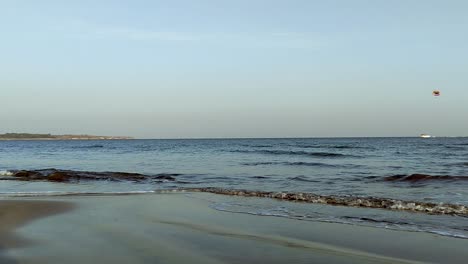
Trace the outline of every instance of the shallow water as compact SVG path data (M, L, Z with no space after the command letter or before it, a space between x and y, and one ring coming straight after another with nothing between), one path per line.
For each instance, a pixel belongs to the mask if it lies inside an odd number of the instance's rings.
M468 205L468 138L321 138L317 139L223 139L167 140L65 141L0 141L0 179L0 192L1 196L20 195L46 195L76 193L105 193L148 192L161 189L215 187L264 191L287 192L304 192L322 195L390 198L399 200ZM384 210L365 215L343 214L334 209L326 210L318 216L312 213L291 210L292 203L286 203L288 213L284 217L302 217L310 220L337 221L386 227L435 232L460 237L468 237L467 218L456 216L431 216L412 213L403 216L396 213L390 218ZM16 170L37 170L53 168L75 172L122 172L141 173L148 180L76 179L66 182L30 181L13 181L12 172ZM244 207L235 204L217 208L221 210L228 210L261 214L271 208L250 198ZM163 174L170 174L172 178L157 178ZM413 174L426 174L422 177L408 176ZM308 204L306 208L318 208Z
M420 233L400 232L363 227L351 227L347 225L320 223L277 217L264 217L247 214L226 213L208 207L220 202L236 202L249 203L248 199L203 193L195 193L183 194L170 194L86 196L58 197L41 198L45 200L66 202L73 204L75 209L66 213L37 220L30 224L20 228L17 232L18 236L30 242L28 246L10 249L6 252L6 257L18 261L14 263L196 263L422 263L417 261L436 263L465 263L467 255L465 251L467 241L463 240ZM253 199L257 202L271 203L272 199ZM35 200L37 198L17 198L22 201Z

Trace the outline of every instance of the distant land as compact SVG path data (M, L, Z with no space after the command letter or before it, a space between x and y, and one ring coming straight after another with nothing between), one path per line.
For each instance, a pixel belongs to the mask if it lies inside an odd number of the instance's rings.
M133 139L132 137L122 136L105 136L85 135L87 134L81 135L77 135L71 134L61 135L43 134L21 133L6 133L4 134L0 134L0 140L116 140L129 139Z

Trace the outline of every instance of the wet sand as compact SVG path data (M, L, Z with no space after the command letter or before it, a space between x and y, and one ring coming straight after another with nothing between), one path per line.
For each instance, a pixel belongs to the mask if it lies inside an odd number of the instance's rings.
M26 238L15 233L15 230L37 219L63 213L70 210L74 207L72 203L57 201L29 201L7 200L0 200L0 263L16 263L14 260L10 259L3 254L7 249L25 247L33 243Z
M209 200L218 199L216 194L197 193L187 194L171 194L128 195L120 196L79 196L40 198L19 198L14 201L0 201L0 221L4 262L0 258L0 263L416 263L420 262L443 263L466 263L468 240L440 236L426 233L397 231L341 224L313 222L283 218L223 212L211 209ZM75 204L75 210L60 214L70 208ZM19 237L31 243L20 243ZM11 239L4 240L5 235ZM15 235L11 232L16 229Z

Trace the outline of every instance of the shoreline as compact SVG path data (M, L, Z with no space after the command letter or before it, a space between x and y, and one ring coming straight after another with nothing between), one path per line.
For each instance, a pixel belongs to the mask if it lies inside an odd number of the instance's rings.
M26 247L8 247L6 256L22 263L81 263L85 262L116 263L254 263L262 262L283 263L290 261L296 263L411 263L426 262L449 263L464 263L468 255L465 250L468 245L466 240L425 233L393 230L343 224L306 221L277 217L225 212L210 208L210 200L218 200L220 195L203 193L175 193L142 195L53 197L41 198L18 198L0 202L0 208L16 215L18 211L39 217L25 217L24 223L10 227L0 215L0 224L8 227L9 232L16 228L15 236L37 242ZM65 204L66 210L59 209ZM71 205L76 210L69 210Z

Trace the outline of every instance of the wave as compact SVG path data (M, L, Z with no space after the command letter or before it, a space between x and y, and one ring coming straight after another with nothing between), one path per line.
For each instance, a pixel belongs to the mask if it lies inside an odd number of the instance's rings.
M248 153L264 154L273 155L278 155L299 156L320 157L326 158L343 157L355 157L355 156L338 153L330 152L314 152L300 151L278 150L233 150L229 152Z
M370 147L358 146L342 145L335 145L331 146L323 146L324 148L339 149L371 149Z
M280 217L305 221L347 224L351 225L368 226L393 230L416 232L423 232L436 234L444 236L468 239L467 229L459 229L453 226L445 226L435 225L427 222L411 221L406 221L400 217L388 217L386 216L380 217L374 214L363 216L361 211L359 216L351 216L346 212L343 214L331 211L323 212L323 210L315 210L299 211L283 206L262 206L254 206L236 203L224 202L220 203L214 202L210 207L219 211L252 215Z
M183 174L177 174L163 173L152 175L148 175L136 173L120 172L97 172L83 171L61 170L50 168L52 169L8 171L1 176L10 176L7 178L0 178L4 180L39 181L64 182L72 182L96 180L119 181L145 182L150 181L176 181L176 177Z
M290 177L287 179L295 181L310 182L321 182L317 180L310 179L304 176L296 176L294 177Z
M153 176L152 177L152 178L157 179L161 179L165 180L174 181L177 179L173 178L181 175L183 174L178 174L172 173L174 174L164 173L159 173L161 174L157 174Z
M314 144L284 144L282 145L288 147L307 148L311 148L330 149L373 149L372 147L368 146L363 146L343 145L332 145Z
M294 166L303 166L322 167L336 167L341 165L335 165L317 162L247 162L245 163L241 163L241 165L250 166L256 166L271 165L275 165Z
M334 168L358 168L363 167L363 165L355 164L331 164L319 162L243 162L245 163L241 163L241 165L248 166L264 166L268 165L277 166L275 165L284 166L289 166L308 167L313 167Z
M395 181L412 182L416 182L435 181L453 181L464 180L468 180L468 176L458 176L442 175L438 175L416 174L412 174L410 175L398 175L388 176L383 179L386 181Z
M408 225L412 224L410 222L398 221L392 221L384 219L375 219L370 217L354 216L341 216L341 218L348 219L356 221L362 221L376 223L382 223L393 224L404 225Z
M254 148L267 148L274 147L274 145L254 145L242 144L239 146Z
M229 189L214 187L202 187L198 188L184 188L164 189L145 191L106 192L57 192L53 191L45 192L21 192L1 193L1 197L10 196L20 197L41 196L81 196L85 195L94 196L119 195L148 194L182 193L193 192L211 193L222 195L249 197L255 197L268 198L289 201L350 207L372 208L388 210L403 211L407 211L435 215L454 215L462 217L468 217L468 208L466 205L442 203L434 203L394 199L378 197L338 196L340 195L320 195L312 193L292 192L279 192L257 191L238 189Z
M441 164L441 166L448 167L464 167L468 166L468 162L455 162L451 163L447 163Z
M319 204L325 204L337 206L358 207L373 208L391 210L409 211L429 214L442 215L455 215L464 217L468 217L468 207L464 205L450 204L439 203L441 204L413 201L409 201L394 199L375 197L336 196L334 195L321 195L310 193L278 192L253 191L247 190L227 189L214 187L208 187L204 188L192 188L178 189L179 191L190 192L199 192L210 193L234 196L271 198L275 199L310 203Z
M318 222L335 223L347 224L365 226L369 226L394 230L401 230L415 232L424 232L436 234L444 236L459 238L464 239L468 239L468 236L464 233L466 229L459 229L451 227L446 228L438 226L430 225L423 223L403 221L400 219L390 219L390 220L381 218L377 219L370 216L369 217L329 215L325 215L315 212L311 213L302 213L292 212L283 207L269 208L254 208L250 207L244 208L240 207L236 204L223 203L219 203L211 206L213 209L226 212L239 213L253 215L266 216L281 217L293 219Z
M0 176L11 176L14 174L12 172L4 170L1 170L0 172Z
M445 148L453 150L466 150L466 147L464 146L445 146Z
M271 177L263 176L251 176L251 178L258 179L267 179Z
M95 145L81 146L77 146L71 147L74 149L89 149L100 148L104 148L104 145L96 144Z

